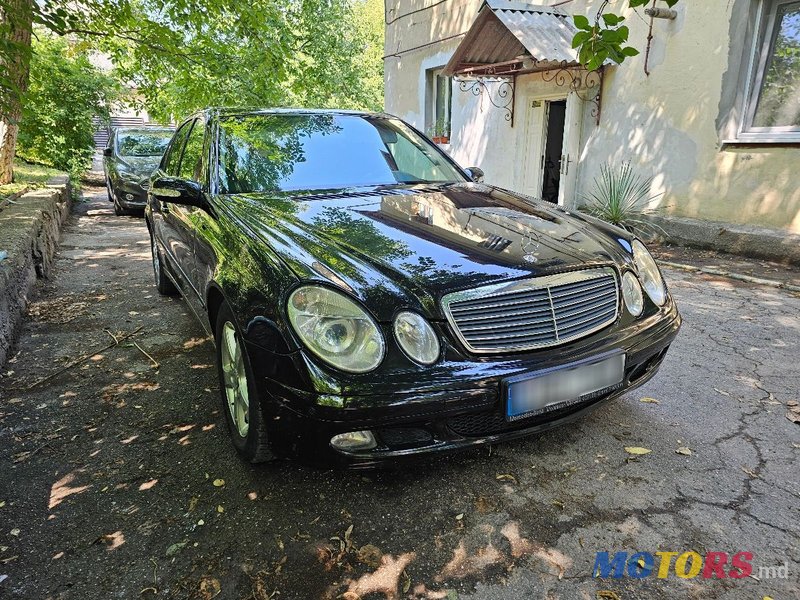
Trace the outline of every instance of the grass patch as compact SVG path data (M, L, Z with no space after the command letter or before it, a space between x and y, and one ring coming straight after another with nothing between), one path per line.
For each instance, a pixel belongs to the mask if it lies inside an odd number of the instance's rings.
M0 186L0 200L4 199L27 189L32 189L44 186L52 177L63 173L56 169L26 162L20 159L16 159L14 163L14 182L9 184Z

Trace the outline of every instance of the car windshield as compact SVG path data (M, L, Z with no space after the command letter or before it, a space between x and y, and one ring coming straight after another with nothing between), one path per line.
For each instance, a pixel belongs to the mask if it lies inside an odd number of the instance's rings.
M122 156L161 156L164 152L172 136L172 131L152 131L146 132L138 131L136 132L126 132L118 134L118 154Z
M464 182L466 178L434 145L400 120L362 115L306 114L251 114L221 118L219 133L219 186L221 194L331 189L365 186L423 183Z

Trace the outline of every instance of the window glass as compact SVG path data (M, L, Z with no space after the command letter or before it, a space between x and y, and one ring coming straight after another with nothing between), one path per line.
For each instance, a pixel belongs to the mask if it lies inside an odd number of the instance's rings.
M119 155L140 157L147 156L161 156L164 152L172 136L172 132L164 130L155 130L151 131L119 131L117 144Z
M176 176L178 172L178 167L185 143L193 121L189 121L182 125L178 130L173 139L174 140L170 146L164 162L164 171L171 176Z
M179 176L181 179L192 180L197 182L201 182L201 177L205 124L202 119L197 119L194 126L189 135L183 155L179 171Z
M435 79L435 110L434 135L439 136L449 137L451 126L451 107L452 79L437 73Z
M335 189L362 186L465 181L464 177L436 147L399 120L355 115L314 114L264 114L221 118L219 136L219 185L221 193L241 193L271 191Z
M766 33L768 37L763 47L769 53L761 80L761 85L752 124L755 127L800 127L800 2L776 4L773 25Z

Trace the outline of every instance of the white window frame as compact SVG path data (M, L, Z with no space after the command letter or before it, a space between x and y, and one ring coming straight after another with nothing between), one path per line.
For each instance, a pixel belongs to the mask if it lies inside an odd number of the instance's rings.
M440 68L428 69L426 73L427 103L425 114L425 134L431 136L431 130L435 127L437 110L436 104L438 95L438 78L441 74L444 67L438 67ZM452 134L452 125L453 115L452 111L453 95L453 77L447 77L450 87L448 97L447 116L447 137L450 138Z
M744 97L744 104L736 141L756 143L800 143L800 126L756 127L752 125L755 114L763 80L766 73L767 64L772 52L772 45L778 11L780 7L785 5L796 4L799 0L760 0L758 9L754 40L750 54Z

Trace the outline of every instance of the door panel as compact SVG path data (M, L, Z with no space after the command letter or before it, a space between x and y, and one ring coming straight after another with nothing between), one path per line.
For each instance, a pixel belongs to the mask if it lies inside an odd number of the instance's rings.
M524 142L522 155L525 159L524 167L519 171L520 181L516 182L518 189L524 194L540 198L541 161L544 125L545 105L544 101L528 97L525 106L525 118L523 132Z
M575 197L579 159L583 105L583 100L573 91L567 98L564 128L561 168L561 182L558 199L560 205L570 208L577 206L577 198Z

